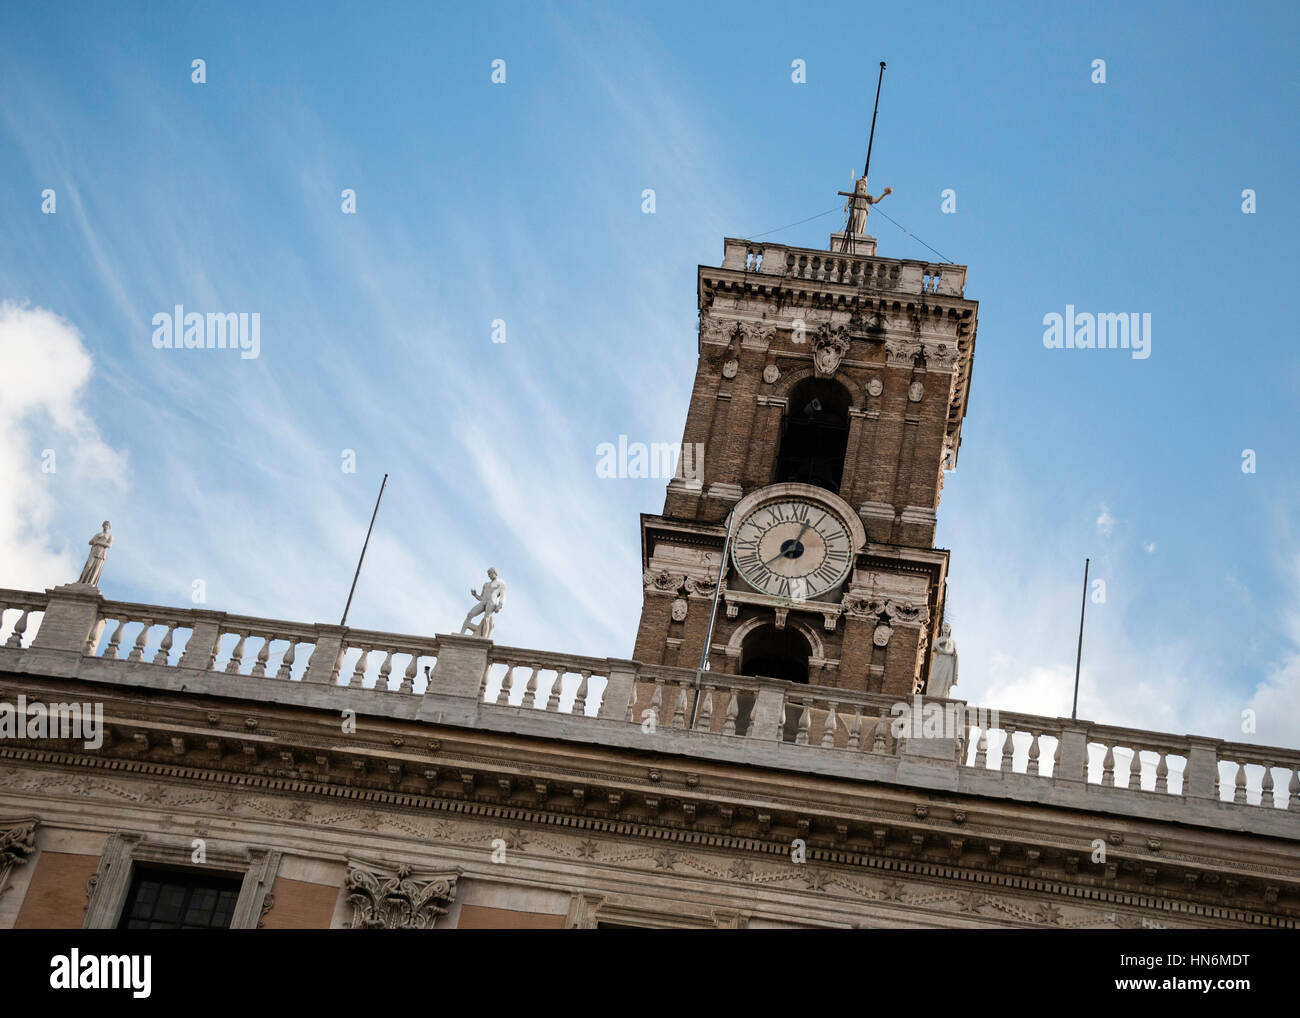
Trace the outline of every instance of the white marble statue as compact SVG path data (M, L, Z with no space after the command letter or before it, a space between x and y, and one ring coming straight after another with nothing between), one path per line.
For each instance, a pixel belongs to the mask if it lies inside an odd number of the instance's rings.
M504 607L505 583L499 579L497 571L493 568L488 568L488 581L483 586L481 591L471 590L471 595L475 598L477 603L467 614L460 630L462 634L467 631L472 635L486 639L491 637L494 624L494 616ZM482 618L477 624L470 622L474 617L482 614Z
M90 550L77 583L97 586L105 564L107 551L112 544L113 539L110 533L110 521L104 521L102 525L102 532L93 536L89 542Z
M942 624L940 636L933 642L932 649L929 681L927 691L927 696L947 698L958 680L958 661L955 643L951 635L951 625L946 621Z
M858 178L855 183L853 196L847 199L845 205L845 211L850 212L848 232L855 235L865 235L866 221L870 205L878 203L887 195L893 192L891 187L885 187L880 196L874 198L867 193L867 181L865 176Z

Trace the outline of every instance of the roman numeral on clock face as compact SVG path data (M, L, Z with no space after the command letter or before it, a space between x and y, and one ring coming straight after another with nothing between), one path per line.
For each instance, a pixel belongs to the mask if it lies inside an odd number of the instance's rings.
M839 573L839 568L832 563L828 561L825 562L812 573L812 577L820 585L824 587L830 586L836 579Z

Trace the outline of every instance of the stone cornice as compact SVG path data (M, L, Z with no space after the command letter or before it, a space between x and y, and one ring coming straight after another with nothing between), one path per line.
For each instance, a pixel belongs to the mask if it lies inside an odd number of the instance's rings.
M1150 850L1112 849L1113 877L1106 867L1091 867L1077 841L1048 833L1027 839L1024 831L989 826L976 814L945 804L915 803L911 817L879 810L858 811L852 822L835 824L819 837L812 810L794 814L792 827L779 812L725 802L719 804L736 831L677 821L620 804L625 818L598 796L564 797L564 788L547 788L551 801L538 805L495 801L494 786L483 780L479 797L420 796L376 789L342 788L316 782L288 783L264 775L240 775L237 781L207 769L166 767L138 761L127 773L136 777L186 781L186 786L237 784L241 792L227 804L226 813L256 792L367 803L375 807L426 812L547 829L558 829L726 852L735 878L741 880L752 867L735 863L735 857L788 861L792 836L805 838L812 888L874 873L902 875L1006 891L1029 891L1069 900L1122 906L1210 920L1289 928L1300 926L1300 910L1295 909L1296 868L1246 867L1237 862L1208 864L1204 857L1178 853L1179 863L1171 865ZM14 760L42 768L115 771L112 760L0 746L0 796L6 794L5 763ZM1183 878L1176 889L1156 887L1143 881L1157 869ZM677 798L661 776L651 797L662 809ZM74 801L86 802L93 788L73 784ZM1284 888L1292 905L1278 910L1277 895ZM757 831L743 817L748 812L765 821ZM450 871L451 886L458 871Z

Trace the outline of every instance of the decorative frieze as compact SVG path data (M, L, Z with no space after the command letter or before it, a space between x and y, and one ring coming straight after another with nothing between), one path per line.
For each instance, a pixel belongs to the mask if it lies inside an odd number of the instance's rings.
M842 609L848 617L869 620L882 619L882 627L890 630L881 641L877 630L876 642L877 646L886 646L894 625L923 626L929 622L930 614L928 606L915 604L909 601L867 595L850 591L841 600Z
M643 586L646 593L665 595L676 595L686 578L684 573L673 573L666 570L647 570L643 576Z

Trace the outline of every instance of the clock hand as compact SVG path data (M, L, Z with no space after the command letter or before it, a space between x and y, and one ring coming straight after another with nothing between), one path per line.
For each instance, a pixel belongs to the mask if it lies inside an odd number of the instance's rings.
M765 568L777 559L783 557L792 557L788 551L781 551L775 556L762 564ZM803 535L811 525L805 522L799 534L794 540L797 545Z

